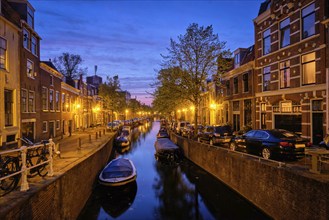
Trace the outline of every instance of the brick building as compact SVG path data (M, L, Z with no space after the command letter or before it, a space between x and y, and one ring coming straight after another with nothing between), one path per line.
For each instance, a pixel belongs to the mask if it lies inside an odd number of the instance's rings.
M326 0L305 0L303 1L291 0L272 1L268 0L261 4L258 16L254 19L255 35L255 72L256 82L255 86L256 120L256 128L284 128L296 132L301 132L302 136L311 138L312 142L316 144L322 139L327 121L327 113L328 109L326 97L328 91L326 81L326 51L325 26L321 23L325 17L325 4Z
M0 120L0 149L7 146L14 145L18 142L15 139L19 137L20 121L20 112L19 99L20 87L18 83L20 78L20 65L18 61L20 60L19 54L21 42L20 41L21 32L20 25L20 17L11 7L6 0L0 0Z
M40 54L39 47L40 37L34 29L34 9L28 1L24 0L8 0L10 6L20 15L20 27L21 31L20 42L21 47L19 51L20 53L20 84L21 92L20 90L21 122L21 135L28 138L33 141L40 140L39 131L42 129L38 127L36 122L41 108L41 106L39 101L41 92L39 88L40 70ZM19 97L18 93L15 97Z
M234 51L234 57L233 68L229 71L222 75L223 91L223 100L221 105L222 113L221 113L223 118L222 121L232 125L233 130L236 131L242 130L241 129L246 126L250 126L255 127L255 108L251 108L255 105L255 101L254 94L255 96L254 85L254 46L247 48L239 48Z
M41 128L40 135L40 139L47 139L62 136L61 123L61 84L63 76L60 72L58 72L56 68L51 61L41 61L40 66L40 81L39 79L41 90L41 103L40 120L37 120L37 128Z

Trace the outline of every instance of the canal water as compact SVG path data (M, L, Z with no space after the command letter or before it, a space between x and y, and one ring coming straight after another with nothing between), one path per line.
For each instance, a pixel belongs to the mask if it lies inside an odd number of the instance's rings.
M105 187L96 184L95 188L86 205L80 214L78 219L96 219L100 220L107 219L125 219L123 220L141 219L145 220L152 219L177 219L182 220L203 219L207 220L216 219L271 219L261 211L221 182L197 166L185 159L178 165L174 165L162 164L156 160L154 155L155 151L154 144L156 140L156 135L160 126L159 122L151 122L134 129L133 134L133 141L129 149L119 152L114 152L114 157L121 157L128 158L132 160L137 170L137 177L136 181L123 187ZM255 193L258 189L254 189Z

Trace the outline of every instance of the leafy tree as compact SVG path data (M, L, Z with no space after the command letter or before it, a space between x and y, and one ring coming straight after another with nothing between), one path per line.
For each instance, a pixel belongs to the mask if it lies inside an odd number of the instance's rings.
M116 75L112 77L107 76L106 81L107 82L105 82L99 86L99 94L102 98L104 103L104 109L111 110L113 115L113 111L122 112L126 105L125 102L125 97L123 93L121 93L120 83L118 75Z
M58 71L62 73L66 78L66 82L72 85L70 82L73 82L73 80L78 79L81 74L84 75L87 73L87 68L82 68L81 65L83 61L80 55L72 54L66 52L59 56L54 59L54 64Z
M211 76L218 74L218 65L219 59L224 62L226 61L222 59L230 54L229 50L224 50L226 42L219 41L218 35L213 33L213 29L212 26L204 27L194 23L189 25L184 35L179 35L177 42L171 38L168 50L168 55L162 55L163 59L163 66L166 72L160 71L158 75L159 84L165 92L166 94L170 93L185 100L191 102L195 108L195 113L194 115L195 127L198 123L198 116L197 118L199 103L200 105L202 91L205 91L206 87L206 79Z

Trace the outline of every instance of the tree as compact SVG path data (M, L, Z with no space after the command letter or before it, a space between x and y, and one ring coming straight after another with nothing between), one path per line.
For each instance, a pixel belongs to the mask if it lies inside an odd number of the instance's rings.
M54 64L58 71L62 73L66 78L66 82L70 84L69 82L73 82L73 80L78 79L81 74L84 75L87 73L87 68L82 68L81 65L83 61L80 55L71 54L67 52L65 52L60 56L55 58L54 60Z
M118 75L112 76L114 77L107 76L107 78L106 82L105 82L99 86L99 94L102 98L104 103L104 108L112 111L112 115L113 115L113 111L122 112L125 106L125 98L123 93L121 93L120 83Z
M226 42L219 41L217 34L214 34L212 26L202 27L195 23L189 25L184 35L178 35L178 42L170 38L170 45L168 49L168 55L162 55L163 59L163 65L164 69L168 70L168 73L159 72L158 79L161 83L158 84L165 90L171 91L183 99L189 101L194 105L195 109L194 120L196 129L198 122L198 118L197 118L199 103L200 105L202 91L204 91L206 86L206 80L209 76L218 75L218 65L219 59L224 59L220 61L225 62L224 58L230 54L229 50L224 50ZM170 83L166 83L165 80L170 78ZM167 78L162 76L164 75L168 76Z

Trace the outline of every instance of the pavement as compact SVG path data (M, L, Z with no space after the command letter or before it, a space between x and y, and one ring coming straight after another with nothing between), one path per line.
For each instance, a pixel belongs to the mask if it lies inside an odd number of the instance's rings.
M54 138L54 144L59 148L54 151L60 151L60 154L53 154L53 166L54 176L57 176L65 172L80 161L91 154L104 144L108 142L116 133L107 131L105 127L96 127L94 128L90 128L83 131L79 131L75 132L70 135L65 135L59 138ZM21 199L20 198L29 196L29 194L33 194L39 186L40 187L53 179L53 178L47 176L43 178L38 176L31 178L27 178L29 185L29 189L23 196L20 191L20 183L16 190L13 191L0 198L0 217L8 209ZM12 204L9 207L8 204Z

